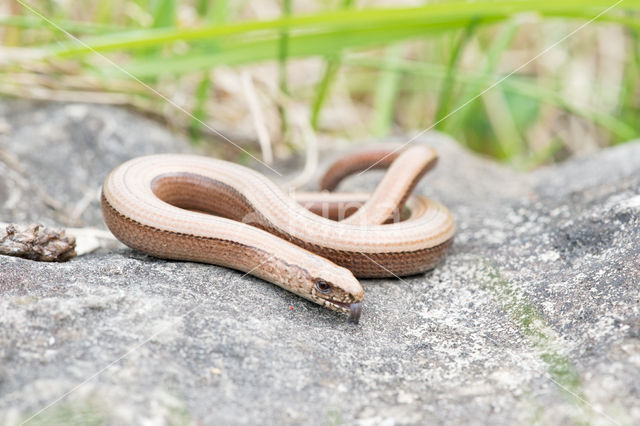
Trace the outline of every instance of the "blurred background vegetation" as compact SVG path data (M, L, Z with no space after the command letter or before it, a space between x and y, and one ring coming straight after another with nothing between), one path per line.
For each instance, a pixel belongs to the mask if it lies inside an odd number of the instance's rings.
M243 160L241 151L223 140L227 138L268 161L274 156L284 158L295 152L402 133L405 138L431 128L451 134L467 147L520 168L529 168L639 137L640 129L640 0L398 1L350 0L99 0L6 0L0 7L0 96L124 105L149 114L225 158Z

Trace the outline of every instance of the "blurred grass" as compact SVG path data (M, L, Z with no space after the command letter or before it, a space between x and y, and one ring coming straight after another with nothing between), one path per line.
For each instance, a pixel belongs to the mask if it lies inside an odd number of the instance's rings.
M282 97L306 106L311 128L330 139L346 135L353 137L384 137L395 131L410 131L433 127L451 134L472 149L521 167L530 167L598 146L614 144L637 137L640 132L638 113L640 101L640 0L610 1L596 0L444 1L416 6L360 7L356 1L275 0L249 1L101 0L95 3L34 1L26 3L82 41L69 40L59 30L16 1L0 19L3 50L16 54L0 62L0 74L8 83L0 84L0 94L33 97L33 84L43 84L52 96L78 89L66 83L65 74L106 100L114 92L124 93L133 105L163 111L162 101L140 87L136 91L118 89L130 77L113 67L105 67L94 52L107 55L130 73L163 93L169 90L178 92L196 119L165 117L177 127L183 126L194 141L202 138L201 120L233 134L235 125L248 140L255 139L241 117L243 111L231 111L244 101L229 81L234 71L230 66L254 70L273 106L279 125L270 127L276 141L284 144L289 125ZM597 20L548 52L557 57L552 66L540 58L479 97L480 93L596 15ZM608 43L622 53L608 64ZM312 71L295 73L311 59L317 64ZM582 78L594 89L571 87ZM264 63L276 64L275 71L264 71ZM332 113L338 107L348 108L348 114ZM226 102L226 112L215 101Z
M401 74L396 66L402 58L403 50L404 46L397 44L389 47L384 60L384 69L377 81L374 98L371 127L372 136L379 138L391 133L393 122L396 98L398 98L398 92Z
M319 83L317 84L316 95L313 101L310 121L311 127L316 131L318 128L320 113L328 96L330 88L336 77L341 62L339 53L335 53L325 56L325 68ZM354 0L343 0L341 5L342 9L348 9L354 7Z

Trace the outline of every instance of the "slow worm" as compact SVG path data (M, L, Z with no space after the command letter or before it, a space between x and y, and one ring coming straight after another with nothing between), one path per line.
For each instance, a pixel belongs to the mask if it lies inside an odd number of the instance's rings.
M428 198L410 195L417 182L436 163L437 155L433 149L417 145L397 155L386 151L377 151L351 155L335 164L323 179L324 189L333 189L345 176L365 169L383 158L376 166L389 168L373 194L310 193L293 198L260 173L234 163L198 156L170 154L140 157L126 162L111 172L104 183L102 194L102 210L106 224L114 235L128 246L161 258L202 262L219 265L250 273L329 309L350 313L350 320L358 323L364 291L356 277L364 278L412 275L431 269L442 260L453 240L455 226L449 210L439 203Z

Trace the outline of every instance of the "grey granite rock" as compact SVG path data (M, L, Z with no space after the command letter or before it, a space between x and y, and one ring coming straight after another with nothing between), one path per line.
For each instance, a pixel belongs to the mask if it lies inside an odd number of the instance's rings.
M278 424L285 423L386 425L399 424L640 423L640 143L631 143L524 176L468 153L443 135L431 134L417 141L435 146L442 157L438 169L424 179L418 190L449 205L459 226L456 241L448 259L429 274L396 280L365 281L366 299L360 326L349 326L344 316L325 310L261 280L216 266L159 260L125 248L98 251L62 264L49 264L8 257L0 257L0 423L16 424L28 419L30 424ZM148 120L119 109L91 106L7 102L0 104L0 116L7 124L0 136L0 220L101 226L96 194L106 172L126 158L151 152L189 150L188 146ZM347 180L343 188L366 190L376 185L372 174Z
M0 199L3 203L1 220L24 222L34 221L71 226L102 226L102 219L99 206L99 190L108 172L124 161L136 156L162 152L183 152L188 150L188 145L151 120L131 114L126 110L105 106L74 104L35 104L31 102L0 102L0 169Z

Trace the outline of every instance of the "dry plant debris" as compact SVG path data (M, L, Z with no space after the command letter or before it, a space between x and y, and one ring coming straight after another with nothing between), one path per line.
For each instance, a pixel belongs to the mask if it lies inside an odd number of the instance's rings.
M76 242L74 236L67 236L64 230L59 230L47 228L40 224L35 223L27 225L8 224L4 229L0 229L0 254L24 258L32 260L48 262L60 262L69 260L76 256L75 247Z

